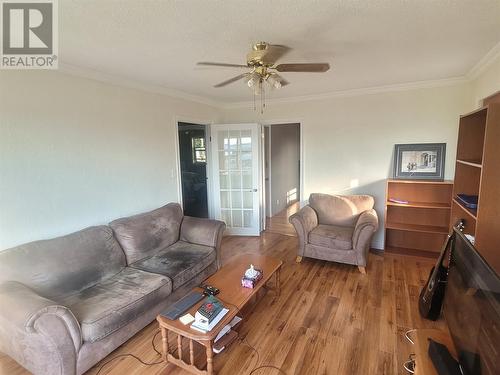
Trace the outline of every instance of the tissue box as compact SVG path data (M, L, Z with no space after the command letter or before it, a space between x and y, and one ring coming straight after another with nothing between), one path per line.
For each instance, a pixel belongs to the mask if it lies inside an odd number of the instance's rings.
M262 277L262 271L257 269L255 270L258 272L257 276L253 278L249 278L245 276L242 277L241 281L241 285L246 288L251 288L253 289L257 283Z

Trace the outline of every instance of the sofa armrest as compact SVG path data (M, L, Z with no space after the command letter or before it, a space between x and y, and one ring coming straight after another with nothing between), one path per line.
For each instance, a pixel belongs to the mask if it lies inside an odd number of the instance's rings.
M373 235L378 228L378 217L376 211L373 209L362 212L357 221L354 229L352 241L353 247L357 252L358 261L358 265L362 266L366 265L366 261L367 253L369 249L371 240Z
M216 249L217 255L217 264L220 268L220 252L221 242L226 225L223 221L184 216L181 226L180 240L192 243L213 247Z
M76 373L76 362L77 354L82 344L81 331L78 321L69 309L41 296L23 284L15 281L10 281L0 284L0 350L8 354L30 371L37 373L72 374Z
M309 232L318 226L318 218L315 210L307 205L294 214L289 217L289 221L294 227L296 231L299 238L299 251L298 256L304 256L305 245L307 244Z

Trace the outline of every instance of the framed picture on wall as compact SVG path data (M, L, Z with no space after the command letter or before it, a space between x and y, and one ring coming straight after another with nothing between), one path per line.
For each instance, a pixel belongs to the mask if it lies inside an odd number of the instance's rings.
M394 179L420 179L443 180L444 178L446 143L425 143L423 144L396 144L394 156Z

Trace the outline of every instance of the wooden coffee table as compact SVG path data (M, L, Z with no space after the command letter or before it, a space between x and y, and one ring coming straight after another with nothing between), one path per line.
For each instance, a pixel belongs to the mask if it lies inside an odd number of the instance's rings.
M220 292L217 296L229 311L213 330L206 333L201 333L190 328L190 324L184 325L178 320L170 320L160 315L156 316L161 330L163 347L163 359L166 364L170 362L192 373L200 375L205 374L210 375L214 374L213 365L213 341L224 326L232 320L244 306L274 275L275 279L274 288L265 287L274 290L278 296L280 292L280 272L282 261L273 257L249 254L239 256L222 267L213 275L207 279L205 283L219 288ZM263 271L263 277L253 289L241 287L241 278L251 263ZM207 359L206 371L199 369L194 363L194 357L193 340L205 347ZM168 331L174 332L177 336L177 342L172 346L177 348L178 353L176 357L170 353L171 344L168 340ZM189 362L183 360L182 345L183 338L189 340ZM185 312L194 316L196 311L203 302L201 301Z

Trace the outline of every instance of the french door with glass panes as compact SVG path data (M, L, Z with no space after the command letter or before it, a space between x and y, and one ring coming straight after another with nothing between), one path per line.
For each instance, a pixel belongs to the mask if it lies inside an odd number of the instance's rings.
M260 147L261 126L257 124L216 124L211 126L212 153L214 182L214 212L216 218L226 223L226 233L234 235L260 235L260 229L260 159L259 155Z

